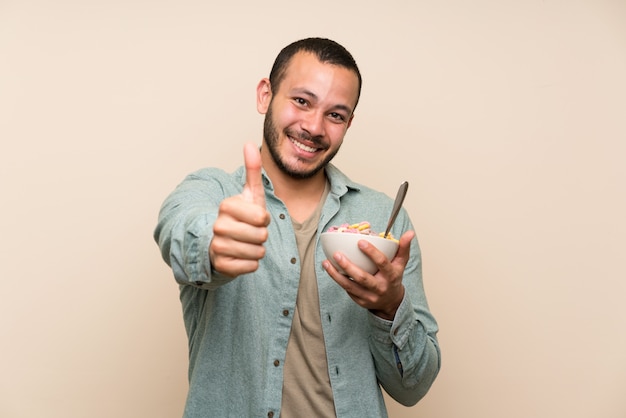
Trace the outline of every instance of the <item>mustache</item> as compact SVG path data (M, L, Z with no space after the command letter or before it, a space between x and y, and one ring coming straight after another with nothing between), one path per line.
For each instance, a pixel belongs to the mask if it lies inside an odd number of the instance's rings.
M326 146L322 141L323 136L319 135L320 136L314 136L309 133L305 131L296 131L292 129L285 130L285 132L288 136L299 140L306 141L310 142L317 146L321 147L326 148Z

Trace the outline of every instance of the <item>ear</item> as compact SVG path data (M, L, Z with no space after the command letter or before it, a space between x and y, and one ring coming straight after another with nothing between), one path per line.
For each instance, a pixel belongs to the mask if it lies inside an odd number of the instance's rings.
M257 87L257 111L261 114L267 113L272 96L271 86L270 82L268 78L263 78L259 83Z

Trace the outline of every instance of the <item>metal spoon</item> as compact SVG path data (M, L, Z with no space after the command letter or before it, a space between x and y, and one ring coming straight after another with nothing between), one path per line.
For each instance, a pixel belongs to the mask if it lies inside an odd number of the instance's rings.
M385 231L384 237L387 238L391 228L395 221L403 202L407 192L408 188L408 182L404 181L400 186L397 193L387 227Z

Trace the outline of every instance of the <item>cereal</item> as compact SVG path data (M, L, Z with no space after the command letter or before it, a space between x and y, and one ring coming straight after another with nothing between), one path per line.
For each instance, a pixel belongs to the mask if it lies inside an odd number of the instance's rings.
M385 237L384 232L378 233L374 232L371 228L370 222L363 221L359 223L351 224L345 223L338 226L331 226L326 232L352 233L366 235L372 235L377 236L388 239L397 242L399 241L393 237L391 233Z

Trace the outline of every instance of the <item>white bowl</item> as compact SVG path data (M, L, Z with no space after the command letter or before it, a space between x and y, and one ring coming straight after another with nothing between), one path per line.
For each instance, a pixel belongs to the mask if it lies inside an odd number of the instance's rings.
M368 235L352 233L338 232L323 232L320 237L322 248L327 258L340 273L345 274L343 270L335 261L333 255L337 252L343 253L351 262L370 274L375 274L379 269L370 258L359 249L357 243L361 240L365 240L369 242L382 252L390 260L394 257L398 249L398 242L375 235Z

